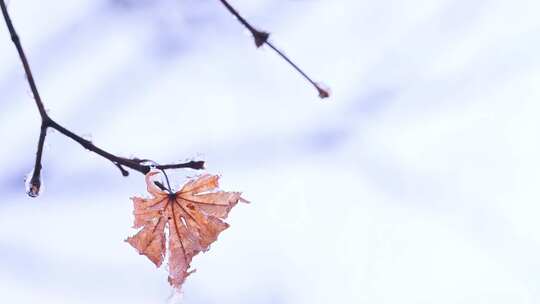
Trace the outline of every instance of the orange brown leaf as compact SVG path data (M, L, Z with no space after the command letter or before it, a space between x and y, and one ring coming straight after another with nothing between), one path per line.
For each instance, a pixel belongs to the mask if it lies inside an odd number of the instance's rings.
M151 172L146 175L147 190L153 196L148 199L136 197L132 198L134 206L134 228L142 228L138 233L125 240L142 255L147 256L157 267L161 266L168 250L168 259L169 283L174 287L179 289L188 275L195 270L189 270L192 258L200 252L208 250L211 243L215 241L220 233L227 228L228 224L223 221L227 216L230 210L240 201L245 201L239 192L227 192L218 190L218 176L212 175L203 175L186 183L177 193L169 193L160 189L153 183L152 176L159 172ZM165 231L166 227L168 231L168 240L166 240Z

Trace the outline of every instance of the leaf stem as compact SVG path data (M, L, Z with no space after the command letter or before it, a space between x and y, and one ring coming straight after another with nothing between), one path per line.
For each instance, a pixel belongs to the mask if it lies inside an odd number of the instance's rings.
M170 194L174 194L173 193L170 183L168 176L164 169L161 169L162 172L165 177L167 185L167 189Z

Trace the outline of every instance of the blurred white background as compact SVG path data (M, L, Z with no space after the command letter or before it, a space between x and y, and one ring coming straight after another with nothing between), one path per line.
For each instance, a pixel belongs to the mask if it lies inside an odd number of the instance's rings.
M332 87L333 97L324 101L288 66L268 49L255 49L251 37L216 0L94 0L62 1L10 0L9 10L24 45L45 104L55 119L112 153L169 162L197 159L207 160L207 172L222 174L222 189L243 191L252 204L237 206L229 218L231 225L207 253L195 257L193 266L199 270L184 284L184 303L472 303L540 303L540 186L540 122L540 22L538 1L475 0L384 1L306 0L301 1L235 0L230 1L257 27L272 32L271 39L310 74ZM125 179L111 163L90 153L56 132L49 134L44 159L44 192L37 200L25 196L23 178L32 169L40 122L17 55L3 22L0 27L0 171L0 291L1 303L165 303L170 294L165 270L159 270L122 240L133 233L130 196L145 194L144 176L134 172ZM174 181L180 186L183 176L198 172L178 172Z

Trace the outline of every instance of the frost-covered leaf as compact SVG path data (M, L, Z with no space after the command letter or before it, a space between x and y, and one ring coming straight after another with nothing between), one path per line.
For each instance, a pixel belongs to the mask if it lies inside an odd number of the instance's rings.
M200 252L208 250L210 244L214 242L222 231L229 227L224 221L230 210L240 201L245 201L239 192L227 192L218 190L218 176L212 175L204 175L187 183L177 193L169 193L156 187L151 177L159 172L151 172L146 175L147 190L153 197L148 199L136 197L132 198L134 205L134 228L143 228L135 235L125 240L142 254L148 257L157 267L161 266L168 250L168 260L169 282L173 287L180 289L186 277L195 270L189 270L192 258ZM166 240L165 231L166 227L168 231L168 240Z

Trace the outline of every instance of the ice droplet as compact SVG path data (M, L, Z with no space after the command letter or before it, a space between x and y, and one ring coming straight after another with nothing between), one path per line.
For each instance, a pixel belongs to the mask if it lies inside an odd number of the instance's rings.
M40 177L33 178L33 169L25 178L25 188L27 195L33 198L37 197L42 193L43 187Z
M39 196L40 192L40 187L38 185L34 184L31 184L27 190L27 194L31 197L34 198Z
M140 163L142 165L149 166L151 169L155 169L156 168L158 164L154 161L150 160L145 160Z

